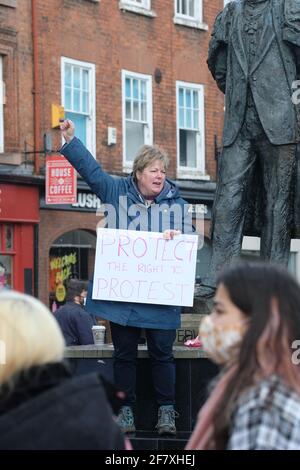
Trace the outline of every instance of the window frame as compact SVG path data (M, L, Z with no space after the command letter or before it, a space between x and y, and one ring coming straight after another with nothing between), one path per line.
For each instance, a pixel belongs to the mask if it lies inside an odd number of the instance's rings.
M177 11L177 2L178 0L174 0L174 16L173 20L175 24L177 24L189 27L203 30L208 32L208 26L203 20L203 0L194 0L194 8L195 12L194 16L186 15L181 13ZM182 2L188 0L180 0L182 6Z
M89 76L89 113L87 116L87 124L86 128L87 138L86 146L93 156L96 158L96 69L95 64L88 62L81 61L73 59L68 57L62 56L61 59L61 101L64 108L65 108L65 66L68 64L72 66L76 66L88 70Z
M123 143L123 172L132 172L133 161L127 160L126 157L126 78L132 78L146 81L146 92L147 114L147 131L148 135L144 140L144 144L153 145L153 110L152 87L152 76L123 69L122 70L122 121Z
M180 81L176 81L176 125L177 147L177 177L180 179L204 179L208 180L211 178L205 172L205 121L204 98L204 85L188 82ZM196 155L196 167L180 166L180 134L179 105L179 92L180 88L190 89L198 92L198 118L199 126L198 131L194 130L194 132L197 132Z
M151 0L142 0L141 4L138 3L134 0L120 0L119 3L119 9L122 10L127 11L138 14L150 17L156 17L155 11L151 10Z
M142 0L142 3L137 3L137 1L135 0L124 0L121 2L127 4L148 10L152 9L151 8L151 0Z
M300 239L292 239L291 242L289 256L288 271L296 278L299 283L300 281ZM259 255L261 247L261 241L260 237L250 236L243 236L242 242L241 255L245 254L245 252L249 252L249 253L253 252ZM291 260L294 265L296 271L291 271ZM292 256L294 258L292 261Z
M13 8L16 8L17 6L17 0L1 0L0 3L1 6L5 6Z
M0 223L0 255L6 257L10 258L11 262L11 284L10 288L15 289L15 282L16 284L15 275L15 270L16 248L16 233L15 226L13 223L4 221ZM7 248L6 243L5 245L6 239L5 233L8 226L12 231L12 248Z

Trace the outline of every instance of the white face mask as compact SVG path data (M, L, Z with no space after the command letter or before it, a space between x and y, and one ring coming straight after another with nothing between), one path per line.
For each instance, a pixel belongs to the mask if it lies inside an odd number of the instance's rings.
M231 363L237 358L245 329L245 321L238 322L228 325L216 325L208 314L201 322L199 333L203 345L203 349L214 362L221 365Z

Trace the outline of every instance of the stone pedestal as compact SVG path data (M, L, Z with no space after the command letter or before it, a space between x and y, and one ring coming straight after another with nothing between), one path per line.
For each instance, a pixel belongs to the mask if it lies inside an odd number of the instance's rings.
M198 334L199 330L200 323L204 315L200 314L185 313L181 315L181 327L177 329L176 336L175 345L179 345L183 346L184 342L187 340L196 338Z
M157 408L152 381L151 366L146 346L139 346L138 355L136 392L137 396L137 403L134 410L137 430L135 434L130 437L134 449L143 450L160 450L183 449L194 427L199 409L207 397L207 385L219 370L206 356L200 348L189 348L182 346L174 346L174 353L176 368L176 408L180 417L176 420L177 432L176 436L159 437L155 429L157 422ZM107 379L113 382L113 345L96 346L89 346L67 347L65 356L69 358L74 367L75 374L83 374L94 371L101 373Z

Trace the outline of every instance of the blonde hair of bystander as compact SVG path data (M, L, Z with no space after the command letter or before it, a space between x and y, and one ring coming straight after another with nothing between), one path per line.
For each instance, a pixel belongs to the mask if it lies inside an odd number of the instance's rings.
M3 347L4 359L0 364L0 385L10 380L14 374L34 366L55 362L59 362L63 360L64 350L65 343L58 324L48 308L38 300L28 295L13 291L0 292L0 340Z

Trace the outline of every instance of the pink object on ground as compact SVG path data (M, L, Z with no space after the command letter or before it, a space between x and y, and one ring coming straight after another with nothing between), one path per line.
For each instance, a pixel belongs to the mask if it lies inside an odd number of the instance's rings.
M199 336L197 336L197 337L191 340L188 340L184 342L184 345L190 347L202 347L202 344L199 338Z
M125 437L125 450L133 450L131 443L132 442L128 441L130 440Z

